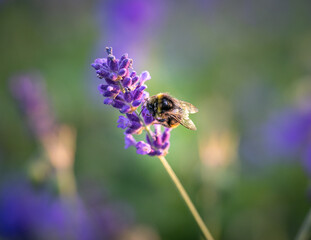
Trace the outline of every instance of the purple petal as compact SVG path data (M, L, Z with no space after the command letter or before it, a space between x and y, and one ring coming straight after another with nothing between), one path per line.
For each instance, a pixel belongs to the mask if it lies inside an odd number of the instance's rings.
M92 67L97 70L101 68L102 66L103 65L107 63L105 62L107 62L105 58L99 58L97 59L94 60L94 63L91 64Z
M158 157L159 156L163 155L163 150L159 149L155 151L155 153Z
M161 149L165 150L169 148L170 144L169 142L165 142L161 147Z
M141 123L139 122L131 122L131 124L130 128L136 130L142 127Z
M117 100L124 102L125 101L123 95L123 93L121 92L114 98Z
M142 73L140 76L142 84L143 83L146 81L151 79L151 77L148 71L145 71L143 72Z
M137 76L133 77L132 78L132 85L134 85L139 81L139 77Z
M153 148L148 154L150 156L156 156L156 152L157 153Z
M132 93L130 92L125 92L124 94L124 98L127 102L131 102L133 99Z
M128 113L131 109L131 107L127 105L123 105L123 106L120 110L121 113Z
M127 130L126 128L125 134L134 134L138 131L135 129L128 128Z
M140 154L145 155L151 152L151 150L152 150L150 145L142 141L141 141L137 143L136 146L137 150L137 154Z
M132 83L132 79L130 77L126 77L123 81L123 86L125 87L129 87Z
M96 72L100 77L105 78L109 77L110 73L111 72L107 72L109 71L102 69L97 70Z
M145 124L148 125L149 125L155 120L152 115L148 114L146 114L142 117L144 117Z
M170 133L171 129L169 128L165 128L165 130L162 135L162 142L164 143L168 141L169 141L170 135Z
M113 99L109 98L105 98L103 102L104 104L109 105L113 103Z
M154 146L158 148L162 147L162 140L160 136L156 136L154 143L153 141Z
M144 92L143 97L142 97L144 100L148 98L149 98L149 93L145 91Z
M129 120L130 119L131 121L140 122L140 120L138 116L134 113L132 114L126 114Z
M135 100L136 101L133 101L132 105L133 107L137 107L143 102L140 100Z
M105 91L103 92L103 96L108 97L114 97L121 91L119 90L114 90L114 89L111 91Z
M112 79L110 80L115 81L117 78L117 74L115 73L110 73L109 75L109 79Z
M130 73L130 77L132 77L132 78L136 76L136 72L135 71L132 71L131 75Z
M117 71L118 67L118 63L116 59L113 55L109 55L107 58L107 64L112 71Z
M127 69L124 68L120 69L120 71L118 73L119 76L124 77L126 75L127 71Z
M113 81L107 77L107 79L105 76L105 80L107 84L111 85L115 85L115 87L117 83Z
M123 116L119 116L119 118L117 122L118 123L119 123L117 127L120 128L124 129L130 126L131 126L131 121L127 118Z
M120 59L120 63L121 62L126 59L128 58L128 54L126 53L122 55ZM120 68L122 68L121 65Z
M109 91L113 91L115 89L111 86L108 86L106 90Z
M125 103L118 100L114 100L112 104L112 106L119 109L123 107L124 105L125 107Z
M160 124L156 124L154 125L155 133L158 137L161 133L161 125Z
M135 92L134 96L134 100L138 100L141 99L141 98L143 94L143 92L146 88L146 86L144 85L142 86L140 86Z
M123 60L122 61L120 65L120 68L128 68L130 64L130 60L127 58Z
M110 97L114 96L114 93L109 91L104 91L103 96L106 97Z
M107 87L110 86L105 84L101 84L98 86L98 90L99 90L102 95L106 89L107 91Z
M129 148L131 146L135 146L136 144L136 142L134 138L131 134L125 134L125 149Z

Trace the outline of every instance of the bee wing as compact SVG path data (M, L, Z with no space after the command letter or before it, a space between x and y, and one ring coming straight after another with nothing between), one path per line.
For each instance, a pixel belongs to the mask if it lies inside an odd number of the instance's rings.
M183 126L191 130L195 130L193 131L197 130L196 126L195 125L191 119L189 118L182 118L180 122Z
M190 103L184 101L180 101L181 108L182 108L188 111L188 113L192 113L190 114L198 112L198 110L195 106Z
M191 130L197 130L196 126L195 125L192 120L188 117L188 114L170 114L171 118L172 117L178 122L185 127Z

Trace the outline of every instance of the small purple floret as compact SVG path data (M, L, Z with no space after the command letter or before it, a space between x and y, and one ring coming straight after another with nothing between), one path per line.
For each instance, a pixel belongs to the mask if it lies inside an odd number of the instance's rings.
M124 129L132 125L131 124L131 123L129 119L123 116L119 116L118 122L117 120L118 126L116 127Z
M141 79L143 83L146 81L151 79L151 77L148 71L144 71L141 75Z
M152 150L150 145L142 141L141 141L136 144L137 154L145 155L151 152L151 150Z
M129 134L125 134L125 149L129 148L131 146L136 146L136 142L133 136L134 135Z

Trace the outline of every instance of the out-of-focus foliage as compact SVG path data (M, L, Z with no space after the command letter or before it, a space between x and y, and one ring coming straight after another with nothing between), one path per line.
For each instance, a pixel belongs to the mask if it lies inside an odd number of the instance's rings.
M302 223L310 205L309 182L311 161L310 118L311 78L311 27L310 2L306 0L240 1L213 0L177 1L110 0L104 1L1 0L0 5L0 183L1 188L0 203L22 212L22 216L14 212L15 225L8 224L8 207L0 208L0 238L6 239L8 231L18 234L35 233L34 239L57 239L58 224L50 226L61 217L71 230L80 224L88 227L87 232L103 236L95 228L114 230L116 239L200 239L200 232L159 161L146 156L138 156L133 149L123 149L124 134L117 127L118 113L102 104L97 88L100 83L90 65L96 57L105 57L105 46L111 46L118 57L126 50L134 60L134 68L138 73L148 69L153 79L148 84L148 92L153 95L159 92L168 92L175 97L193 103L200 111L192 117L198 129L197 133L180 127L171 132L171 147L167 158L185 186L215 239L293 239ZM45 82L47 94L58 123L69 125L76 133L75 157L72 165L77 192L75 198L79 203L80 218L69 213L62 199L60 169L50 159L46 145L32 133L10 90L12 76L30 72L40 73ZM39 222L29 217L30 212L53 205L55 210L35 212L52 220ZM103 209L110 217L90 221L84 216L94 216ZM25 199L25 203L15 208L16 198ZM55 236L48 232L55 229ZM28 182L32 179L34 186Z

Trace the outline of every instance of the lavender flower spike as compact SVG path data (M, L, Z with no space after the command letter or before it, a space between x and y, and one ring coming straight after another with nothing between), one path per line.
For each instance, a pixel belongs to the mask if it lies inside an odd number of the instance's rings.
M24 114L28 123L29 127L31 131L36 137L40 139L48 135L53 134L57 126L54 114L47 98L47 94L43 80L39 75L35 74L25 74L23 75L17 75L13 77L10 82L11 91L21 110Z
M149 72L145 71L139 75L132 69L133 60L128 57L128 54L124 54L119 60L112 54L112 48L107 48L107 58L97 58L91 66L96 70L97 77L105 81L99 85L99 91L104 97L104 104L109 105L120 110L120 114L126 114L119 116L118 122L118 127L125 130L125 148L131 146L135 146L138 154L153 156L163 156L167 154L169 147L169 135L170 129L165 129L163 133L161 131L161 127L143 106L145 99L149 97L149 94L146 90L145 82L151 79ZM133 135L141 134L146 129L146 142L141 141L137 143L133 136ZM150 130L151 125L154 125L154 131ZM140 111L136 110L140 107Z

